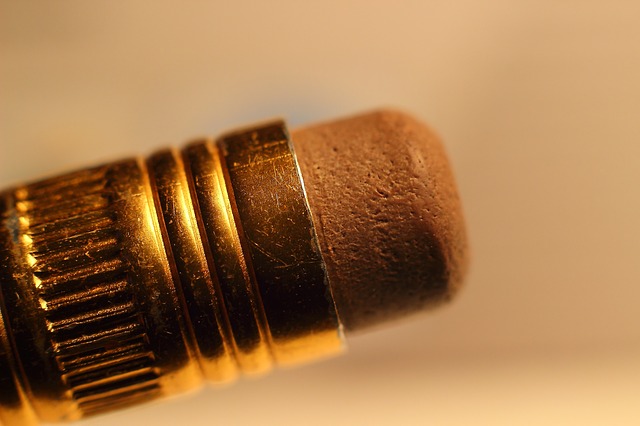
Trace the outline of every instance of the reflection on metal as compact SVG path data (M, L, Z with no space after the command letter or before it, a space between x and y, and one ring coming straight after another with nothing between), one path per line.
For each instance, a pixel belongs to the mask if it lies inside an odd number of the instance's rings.
M0 418L5 425L32 424L74 419L174 394L198 386L204 379L218 383L231 381L241 374L260 374L277 365L288 365L337 353L344 343L291 144L283 122L276 122L229 134L216 141L195 142L181 151L163 150L145 160L127 160L0 192Z

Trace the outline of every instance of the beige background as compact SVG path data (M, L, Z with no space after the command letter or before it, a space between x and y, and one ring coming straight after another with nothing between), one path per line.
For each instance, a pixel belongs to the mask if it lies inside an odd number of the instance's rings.
M4 185L132 153L148 153L154 148L281 114L297 125L383 105L399 106L430 122L444 137L460 182L473 246L473 265L466 289L452 306L412 321L351 340L347 356L292 371L281 371L259 381L244 381L225 390L209 390L193 396L86 421L85 426L150 424L165 425L303 424L562 425L640 424L640 190L640 4L636 1L472 1L327 1L319 2L281 1L257 2L2 2L0 8L0 185Z

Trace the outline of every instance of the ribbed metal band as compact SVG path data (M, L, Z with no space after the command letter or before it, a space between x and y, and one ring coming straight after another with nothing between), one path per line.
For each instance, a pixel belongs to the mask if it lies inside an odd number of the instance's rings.
M10 425L28 422L70 420L170 395L199 385L205 378L216 383L233 380L238 374L261 374L276 365L288 365L335 353L342 349L343 340L297 164L284 123L276 122L226 135L215 142L206 140L189 145L181 152L165 149L144 160L127 160L58 177L0 193L0 419Z

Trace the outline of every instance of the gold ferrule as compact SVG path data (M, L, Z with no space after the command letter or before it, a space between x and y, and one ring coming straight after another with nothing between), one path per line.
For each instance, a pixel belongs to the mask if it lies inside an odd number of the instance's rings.
M290 365L337 353L343 346L343 338L305 195L304 186L285 125L280 121L225 135L216 141L198 141L181 150L163 150L146 159L125 160L0 192L0 421L7 426L72 420L177 393L199 386L205 379L216 384L232 381L240 374L253 375L266 372L276 365Z

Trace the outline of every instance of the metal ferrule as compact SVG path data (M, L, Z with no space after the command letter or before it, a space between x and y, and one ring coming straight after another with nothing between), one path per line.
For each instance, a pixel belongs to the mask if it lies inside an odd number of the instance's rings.
M180 151L163 150L146 159L129 159L0 192L0 418L5 426L76 419L173 394L199 386L205 379L215 383L231 382L240 374L252 375L266 372L276 365L290 365L337 353L343 347L343 339L296 160L284 123L276 122L223 136L216 141L199 141Z

